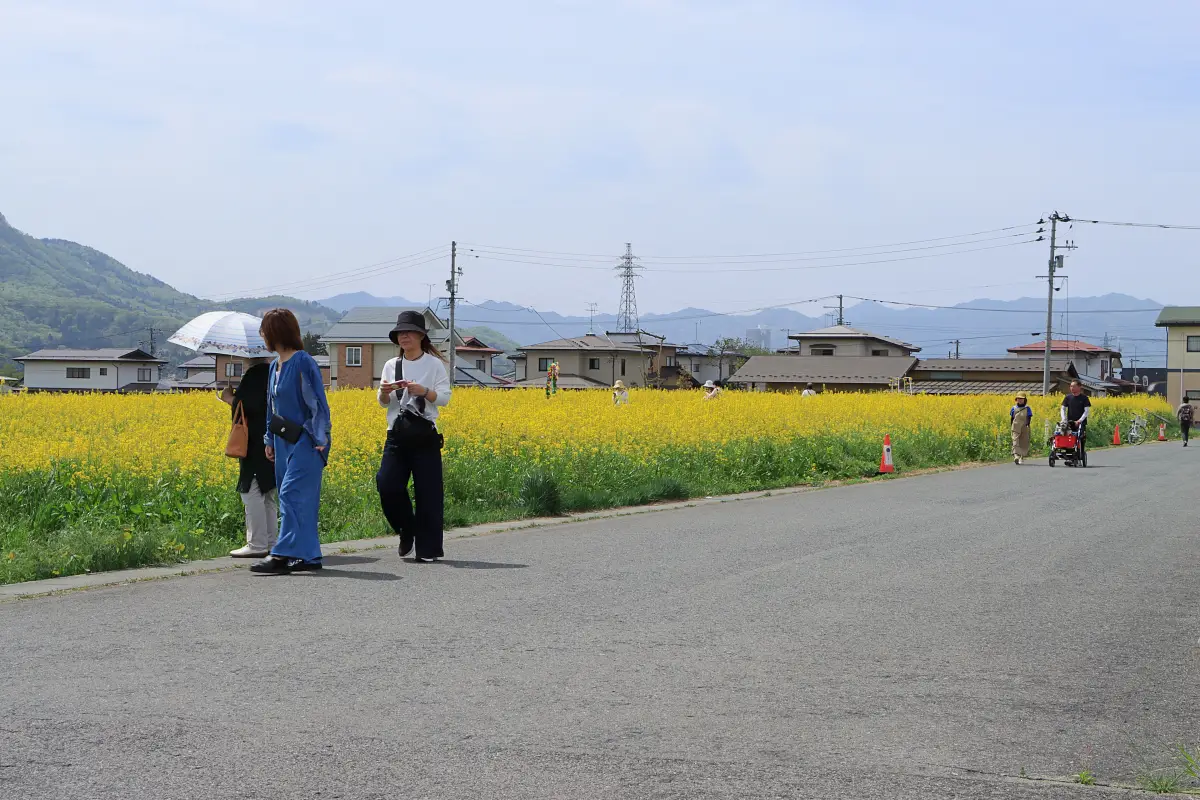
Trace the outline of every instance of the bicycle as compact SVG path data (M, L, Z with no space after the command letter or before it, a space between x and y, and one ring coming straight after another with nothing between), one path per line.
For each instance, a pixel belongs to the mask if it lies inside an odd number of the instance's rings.
M1128 442L1132 445L1139 445L1146 441L1147 437L1148 424L1145 418L1139 415L1135 415L1130 425L1128 437Z

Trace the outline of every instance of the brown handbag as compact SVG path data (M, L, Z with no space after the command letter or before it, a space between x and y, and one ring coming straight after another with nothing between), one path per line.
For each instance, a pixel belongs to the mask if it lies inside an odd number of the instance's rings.
M225 454L230 457L241 458L247 458L248 451L249 432L242 403L239 401L235 409L233 423L225 450Z

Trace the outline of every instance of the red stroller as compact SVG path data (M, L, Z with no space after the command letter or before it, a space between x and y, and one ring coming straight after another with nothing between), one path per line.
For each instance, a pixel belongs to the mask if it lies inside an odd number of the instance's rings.
M1087 455L1083 448L1082 433L1072 431L1068 423L1062 421L1057 427L1050 443L1049 454L1049 466L1054 467L1057 461L1061 459L1065 465L1071 467L1079 466L1087 468Z

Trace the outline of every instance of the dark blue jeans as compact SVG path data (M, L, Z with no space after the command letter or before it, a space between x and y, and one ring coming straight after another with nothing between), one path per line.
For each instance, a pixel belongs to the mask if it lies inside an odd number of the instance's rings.
M384 515L392 529L398 534L409 533L415 537L415 557L420 558L443 558L443 526L444 504L443 467L440 448L431 445L404 447L388 438L376 479L377 487ZM415 496L415 513L408 489L411 476Z

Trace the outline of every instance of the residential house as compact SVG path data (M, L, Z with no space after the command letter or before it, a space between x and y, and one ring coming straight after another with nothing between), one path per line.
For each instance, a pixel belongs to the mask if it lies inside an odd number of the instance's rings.
M515 387L544 385L551 364L557 362L559 366L558 387L572 389L609 388L618 380L623 380L629 387L646 386L656 360L666 365L666 358L651 344L661 340L648 338L642 343L627 340L629 335L604 335L588 334L580 337L559 339L523 347L510 357L516 367Z
M389 338L400 311L416 311L424 315L429 338L443 356L449 358L449 326L428 307L357 307L350 310L320 338L326 345L330 361L330 381L332 388L377 388L383 368L387 361L399 355L399 349ZM455 346L463 345L461 337L455 334ZM460 378L456 369L455 384Z
M1200 405L1200 307L1169 306L1162 309L1154 325L1167 328L1167 371L1166 390L1168 402L1175 408L1185 401Z
M216 363L214 355L202 354L180 364L177 368L177 378L183 380L197 373L212 372L215 378Z
M838 325L811 331L790 334L788 338L797 343L796 353L803 356L848 357L870 356L877 357L906 357L920 351L920 347L895 339L863 331L843 325Z
M462 344L455 348L456 356L456 366L460 364L472 367L476 370L489 376L493 375L493 361L496 356L503 356L503 351L489 346L474 336L467 336L462 338Z
M1121 368L1121 353L1114 349L1077 340L1051 340L1051 359L1066 359L1072 362L1081 379L1092 378L1102 381L1109 381L1115 376L1119 376ZM1011 358L1023 358L1044 359L1045 349L1045 340L1007 349Z
M1031 396L1041 394L1043 381L1043 361L1002 357L998 358L920 359L906 376L911 382L906 381L902 388L916 393L938 395L992 394L1012 397L1018 392L1024 391ZM1066 393L1072 380L1080 376L1069 359L1054 358L1051 362L1051 393Z
M708 381L723 382L735 373L738 367L742 365L748 357L743 353L736 351L719 352L704 344L686 344L676 351L676 362L691 377L693 386L698 386Z
M40 350L15 359L24 365L24 385L28 391L64 392L83 391L112 392L153 392L159 383L161 368L167 362L139 349L119 348L100 349L58 349Z
M236 387L240 384L242 375L250 366L249 360L240 357L223 354L216 354L210 357L214 358L216 388L223 388L227 386ZM331 358L327 355L317 355L313 357L321 371L324 387L330 387L331 373Z
M894 355L873 357L858 355L845 356L813 355L768 355L751 357L730 379L731 383L743 385L759 391L786 391L803 390L809 382L820 391L877 391L892 388L905 378L918 360L912 355Z
M626 344L639 346L651 353L650 365L644 385L659 388L679 388L682 373L679 367L678 352L682 345L667 343L665 337L642 331L635 333L605 332L604 336L609 339Z

